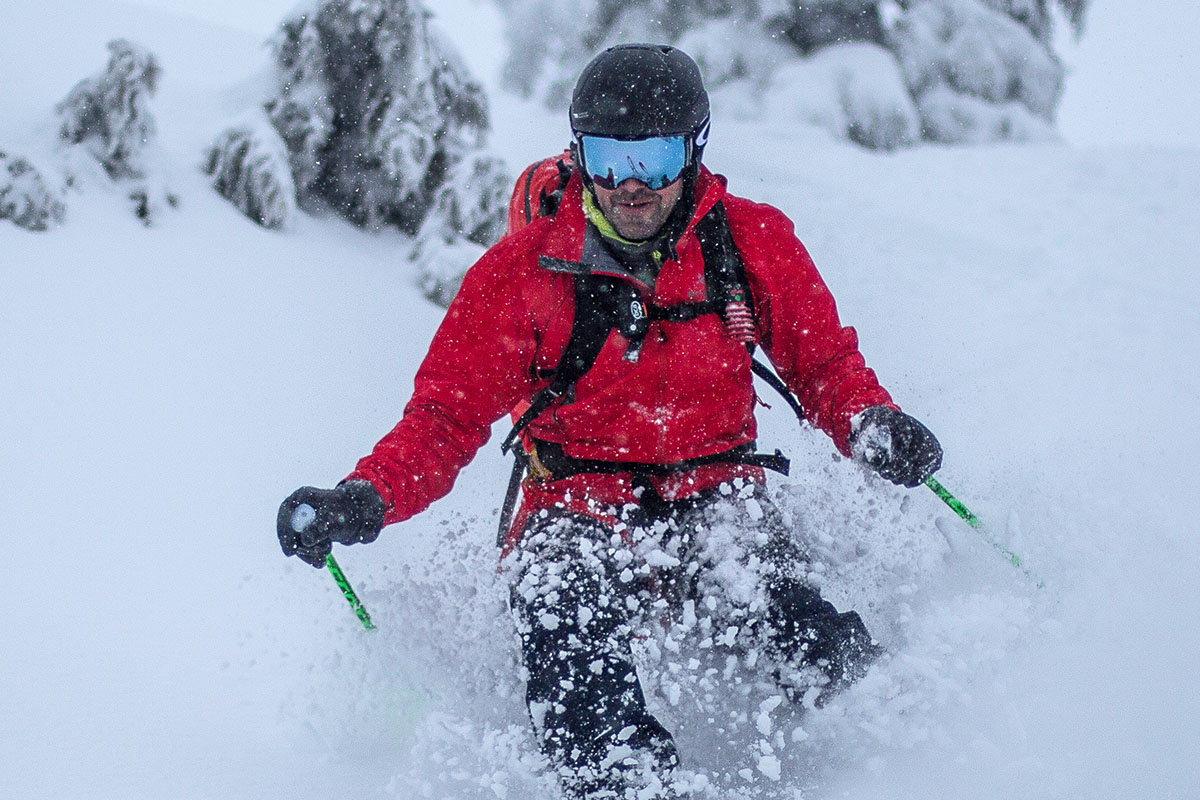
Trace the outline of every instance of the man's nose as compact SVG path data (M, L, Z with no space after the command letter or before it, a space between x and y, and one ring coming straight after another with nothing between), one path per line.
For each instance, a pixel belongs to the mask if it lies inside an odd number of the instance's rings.
M616 188L623 191L630 192L636 192L642 189L649 189L648 185L644 182L634 177L629 177L620 183Z

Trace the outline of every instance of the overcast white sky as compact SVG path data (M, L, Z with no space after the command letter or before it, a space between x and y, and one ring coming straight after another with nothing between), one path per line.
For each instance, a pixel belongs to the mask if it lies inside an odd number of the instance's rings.
M1070 71L1059 116L1060 128L1069 141L1080 144L1103 144L1137 142L1200 145L1200 49L1197 45L1197 33L1200 29L1200 3L1195 0L1092 0L1084 38L1077 44L1065 40L1060 49ZM267 36L276 23L299 4L296 0L131 0L141 5L165 8L221 22ZM504 35L481 22L476 0L438 0L429 3L443 24L462 19L482 35ZM465 56L474 64L494 57L483 48Z

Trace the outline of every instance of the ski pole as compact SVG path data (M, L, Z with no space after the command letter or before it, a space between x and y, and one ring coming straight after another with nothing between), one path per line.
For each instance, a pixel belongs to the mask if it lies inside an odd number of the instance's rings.
M335 581L365 629L371 630L376 628L364 606L353 589L333 556L328 554L325 561L326 566L333 576Z
M364 627L369 630L376 628L367 611L335 559L330 552L325 558L325 564L352 609ZM292 529L301 534L316 518L316 513L310 504L304 503L294 509L290 522Z
M976 515L972 512L931 475L923 484L930 489L950 508L971 527L994 549L1004 556L1009 563L1023 572L1035 581L1039 588L1045 585L1042 579L1025 566L1021 558L994 538Z

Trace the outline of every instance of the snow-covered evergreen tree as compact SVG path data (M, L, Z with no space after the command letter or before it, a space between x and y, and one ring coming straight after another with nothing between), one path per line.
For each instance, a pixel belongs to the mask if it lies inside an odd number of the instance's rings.
M19 227L34 231L43 231L62 221L65 211L65 207L60 197L51 191L42 175L27 159L0 151L0 220L9 219Z
M1008 16L1026 28L1040 41L1049 44L1053 36L1055 6L1062 13L1077 35L1082 32L1085 11L1089 0L1057 0L1057 4L1051 0L980 0L984 5Z
M453 167L435 194L429 212L417 238L413 258L417 265L421 287L427 297L442 305L448 305L456 292L465 268L478 259L486 245L498 240L504 234L506 218L496 210L506 211L512 183L506 178L503 163L491 156L478 153L461 160Z
M789 0L783 9L766 17L767 29L771 31L777 29L803 53L808 54L824 46L859 41L882 43L884 39L884 29L879 10L879 0Z
M394 225L412 236L418 233L440 193L456 190L447 180L462 161L470 159L483 147L488 126L486 99L450 45L436 36L427 23L427 12L417 0L325 0L314 11L286 20L274 45L279 87L265 108L285 144L300 202L327 204L359 226ZM477 227L459 235L489 245L497 227ZM508 183L500 162L490 160L490 180ZM486 209L499 222L503 217L503 207ZM461 205L471 205L475 197L464 197Z
M738 4L720 0L530 0L497 0L504 11L511 55L505 67L504 79L509 86L526 96L541 96L550 107L565 109L576 77L584 65L602 48L620 42L640 41L673 43L687 31L712 18L752 19L755 15L754 6L739 11Z
M884 0L581 0L497 0L506 11L511 56L504 70L507 85L528 96L539 96L552 108L565 108L576 76L589 59L602 48L619 42L652 41L676 44L698 60L720 112L814 124L870 148L888 149L926 139L940 143L1053 137L1053 115L1062 93L1063 67L1051 49L1056 7L1079 33L1088 0Z
M206 154L205 169L214 179L214 187L252 219L270 228L284 224L297 204L308 209L331 209L358 226L374 229L392 225L412 238L419 281L431 298L447 303L466 269L484 249L503 235L510 176L501 160L487 154L488 110L481 86L471 78L454 49L428 25L428 13L419 0L323 0L284 21L272 45L276 80L263 105L264 123L240 124L219 136Z
M204 171L213 177L213 187L247 216L266 228L275 229L283 227L294 214L296 203L296 192L282 142L269 124L255 129L247 126L234 128L223 133L207 152Z
M1030 139L1053 135L1050 125L1062 92L1063 68L1048 46L1009 14L994 10L977 0L920 0L900 15L889 31L889 40L899 62L907 84L919 107L926 138L950 142L977 141L988 138Z
M141 157L146 145L155 137L156 125L148 104L156 89L160 68L156 58L147 50L125 39L109 41L110 59L104 72L79 82L56 107L61 119L60 135L67 142L84 146L113 178L136 178L145 175Z
M178 199L154 172L157 127L150 105L161 71L157 58L146 49L125 39L117 39L108 43L110 57L104 72L78 83L56 107L61 122L59 132L65 142L84 151L101 166L108 178L123 185L133 213L146 224L151 224L163 207L176 207ZM75 181L76 175L69 175L68 182Z
M776 119L808 123L868 148L889 150L914 144L921 138L921 122L918 110L897 71L893 56L885 49L868 41L826 46L809 57L789 60L774 72L763 95L765 113Z

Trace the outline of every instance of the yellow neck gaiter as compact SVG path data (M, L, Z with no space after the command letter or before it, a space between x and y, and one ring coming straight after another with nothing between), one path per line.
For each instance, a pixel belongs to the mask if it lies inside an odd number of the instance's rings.
M619 234L596 204L596 201L591 191L585 190L583 194L583 205L585 213L589 220L604 237L626 245L635 246L645 243L626 239Z
M592 192L586 189L583 193L583 208L588 219L604 238L619 245L619 250L627 252L634 251L644 253L652 247L652 240L638 241L626 239L620 235L598 206ZM654 278L663 261L662 247L654 247L648 255L652 261L652 266L634 268L639 278L650 285L654 284ZM642 274L648 267L653 274ZM638 260L644 259L644 255Z

